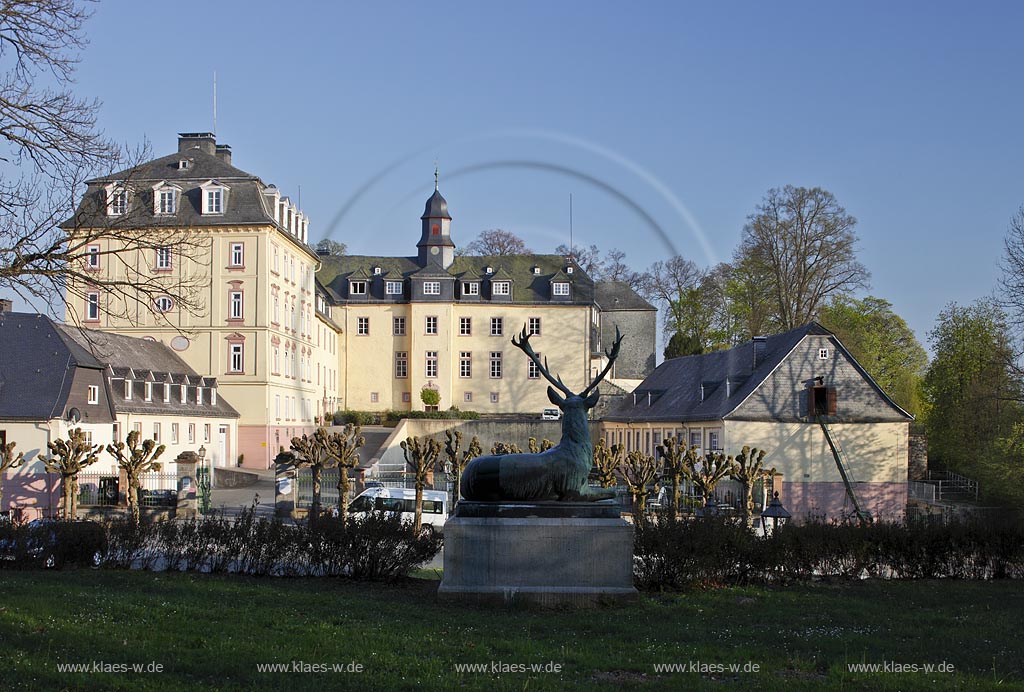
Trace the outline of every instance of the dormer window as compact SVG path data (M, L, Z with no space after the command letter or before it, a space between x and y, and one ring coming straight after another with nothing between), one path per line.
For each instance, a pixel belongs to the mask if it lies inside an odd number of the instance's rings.
M574 267L570 265L566 269L566 273L568 274L572 274L574 271Z
M487 273L488 275L493 273L493 267L490 266L486 266L484 270L486 275Z
M350 282L350 289L349 291L350 295L366 295L367 291L367 282L364 280L354 280Z
M511 289L510 281L497 281L492 284L492 294L497 295L506 296L510 295Z
M385 286L385 291L386 295L401 295L403 292L403 286L402 282L398 281L386 281Z
M152 401L153 386L153 382L145 382L145 401Z
M185 405L187 396L187 385L183 384L180 387L180 403Z
M441 282L437 281L425 281L423 285L423 291L424 295L441 295Z
M131 400L132 396L133 382L129 379L125 379L124 386L124 396L125 400Z
M191 160L187 159L182 159L178 161L178 170L188 170L191 166Z
M462 283L462 294L465 296L478 296L480 291L480 286L479 282L467 282Z
M111 216L119 216L127 213L129 191L124 185L116 184L111 184L106 186L107 202L107 213Z
M201 186L202 214L209 215L223 214L226 207L226 195L228 188L220 183L211 180Z
M552 282L552 296L570 296L570 284L567 282Z
M534 266L532 269L532 273L538 276L541 272L541 268L538 266Z
M373 268L373 274L376 275L381 275L382 271L381 267L378 266Z
M180 189L173 185L162 182L154 187L154 214L163 215L170 215L177 213L178 199Z

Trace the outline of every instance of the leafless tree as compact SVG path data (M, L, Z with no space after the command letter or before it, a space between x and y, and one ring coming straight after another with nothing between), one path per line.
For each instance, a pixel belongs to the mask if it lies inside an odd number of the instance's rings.
M415 475L415 498L414 535L419 536L422 525L423 492L426 487L429 474L435 470L442 447L438 441L431 437L409 437L400 443L408 467Z
M324 451L330 466L338 468L338 480L337 485L339 518L343 526L347 522L349 483L349 470L358 466L360 458L357 450L365 444L365 438L361 433L361 426L349 423L345 425L342 431L330 433L323 427L317 429L314 434L314 438Z
M655 482L659 476L660 466L655 457L644 454L638 450L627 453L620 469L621 474L633 498L633 505L634 522L639 523L646 519L646 501L649 494L648 486Z
M528 248L523 240L511 232L500 229L492 229L481 232L478 237L463 248L460 254L469 255L496 256L532 254L532 250Z
M0 292L14 294L63 318L64 299L85 301L88 293L97 290L107 297L103 310L117 316L129 317L139 305L154 313L154 298L168 294L182 311L200 310L199 277L180 276L173 281L139 269L134 258L139 250L170 246L199 258L206 256L186 230L139 229L135 214L107 215L105 202L86 199L76 212L76 201L88 179L126 166L124 186L132 186L132 164L142 160L147 150L128 152L103 136L95 122L100 103L79 98L71 90L79 51L87 44L82 27L90 12L77 0L7 0L0 11L0 61L9 66L0 76L0 212ZM100 258L107 257L104 272L86 271L91 247L102 243ZM130 270L122 273L110 271L120 263Z
M600 256L600 250L597 246L592 244L588 247L574 245L570 248L568 245L562 244L555 248L555 253L564 256L572 256L578 266L592 278L600 276L603 269L603 262Z
M729 473L730 477L739 482L742 488L743 500L742 514L748 527L752 525L753 507L753 486L759 480L774 476L775 468L764 468L763 460L767 453L764 449L759 450L745 445L740 453L736 455Z
M787 187L769 190L763 201L748 218L734 264L743 265L752 275L751 280L766 288L774 315L775 326L781 330L793 329L817 317L818 308L832 295L867 287L869 272L856 258L856 219L842 207L831 193L820 188Z
M1018 334L1024 331L1024 205L1012 216L1004 242L1004 255L1000 264L1001 275L998 281L1000 305L1007 314L1010 324Z
M3 483L5 475L9 469L15 469L21 466L25 463L25 459L24 454L20 452L15 455L14 450L16 444L15 440L10 442L0 443L0 502L2 502L3 496Z
M444 446L446 455L451 466L453 477L453 496L454 502L458 502L461 495L461 476L466 466L472 459L482 455L482 449L478 437L474 436L471 440L466 450L461 449L463 435L461 431L450 429L444 431L446 439Z
M145 473L159 471L161 467L161 463L157 461L166 449L166 445L158 445L153 439L146 439L140 443L141 433L133 430L128 434L126 442L117 442L106 446L106 451L117 460L118 467L125 472L128 487L127 494L129 512L134 524L138 525L140 518L140 504L141 476Z
M604 488L612 487L617 485L617 471L622 462L623 454L623 445L617 444L608 447L603 437L599 439L593 449L594 465L598 482Z
M43 459L47 471L57 473L61 476L62 490L62 515L65 520L74 520L77 508L78 485L77 480L78 474L86 467L98 461L98 455L104 449L102 445L92 445L80 427L69 431L67 440L59 438L47 443L51 457Z

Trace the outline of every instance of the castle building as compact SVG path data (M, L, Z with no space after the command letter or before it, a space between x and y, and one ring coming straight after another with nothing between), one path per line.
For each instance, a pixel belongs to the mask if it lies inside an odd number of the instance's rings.
M336 378L337 325L317 305L314 276L320 260L308 243L308 218L274 186L232 165L230 146L218 144L211 133L183 133L176 152L121 172L91 180L74 218L63 225L71 233L84 228L104 228L114 224L141 230L139 243L127 253L106 239L90 247L84 273L132 283L165 282L167 295L153 297L150 306L85 286L70 292L66 310L66 321L93 329L157 340L170 346L193 370L217 378L222 393L239 411L237 457L244 466L267 468L280 447L287 447L291 437L313 429L318 416L333 406L333 389L327 385ZM196 308L184 309L175 302L182 286L192 286ZM145 242L147 232L161 243Z

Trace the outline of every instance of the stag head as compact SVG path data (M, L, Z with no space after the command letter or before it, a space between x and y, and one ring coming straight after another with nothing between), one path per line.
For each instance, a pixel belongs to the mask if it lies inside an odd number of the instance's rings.
M537 367L539 371L551 385L547 389L549 401L564 411L568 408L581 407L588 410L596 406L600 395L596 388L610 370L619 353L623 337L616 326L616 337L611 347L604 352L609 361L600 374L579 394L572 392L562 381L560 376L552 375L545 356L543 364L529 342L530 335L525 325L518 338L513 337L512 341L513 345L522 350Z

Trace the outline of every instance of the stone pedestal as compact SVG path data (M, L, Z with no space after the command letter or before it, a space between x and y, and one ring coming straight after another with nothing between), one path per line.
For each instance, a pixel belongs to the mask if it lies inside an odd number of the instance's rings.
M180 453L175 460L178 475L176 516L185 518L198 516L196 472L196 465L199 460L197 453L189 451Z
M528 503L493 503L460 501L454 515L445 523L444 571L438 594L444 600L477 601L511 604L536 604L546 606L587 606L635 599L638 595L632 583L633 527L619 517L618 508L611 503L572 503L550 502Z

